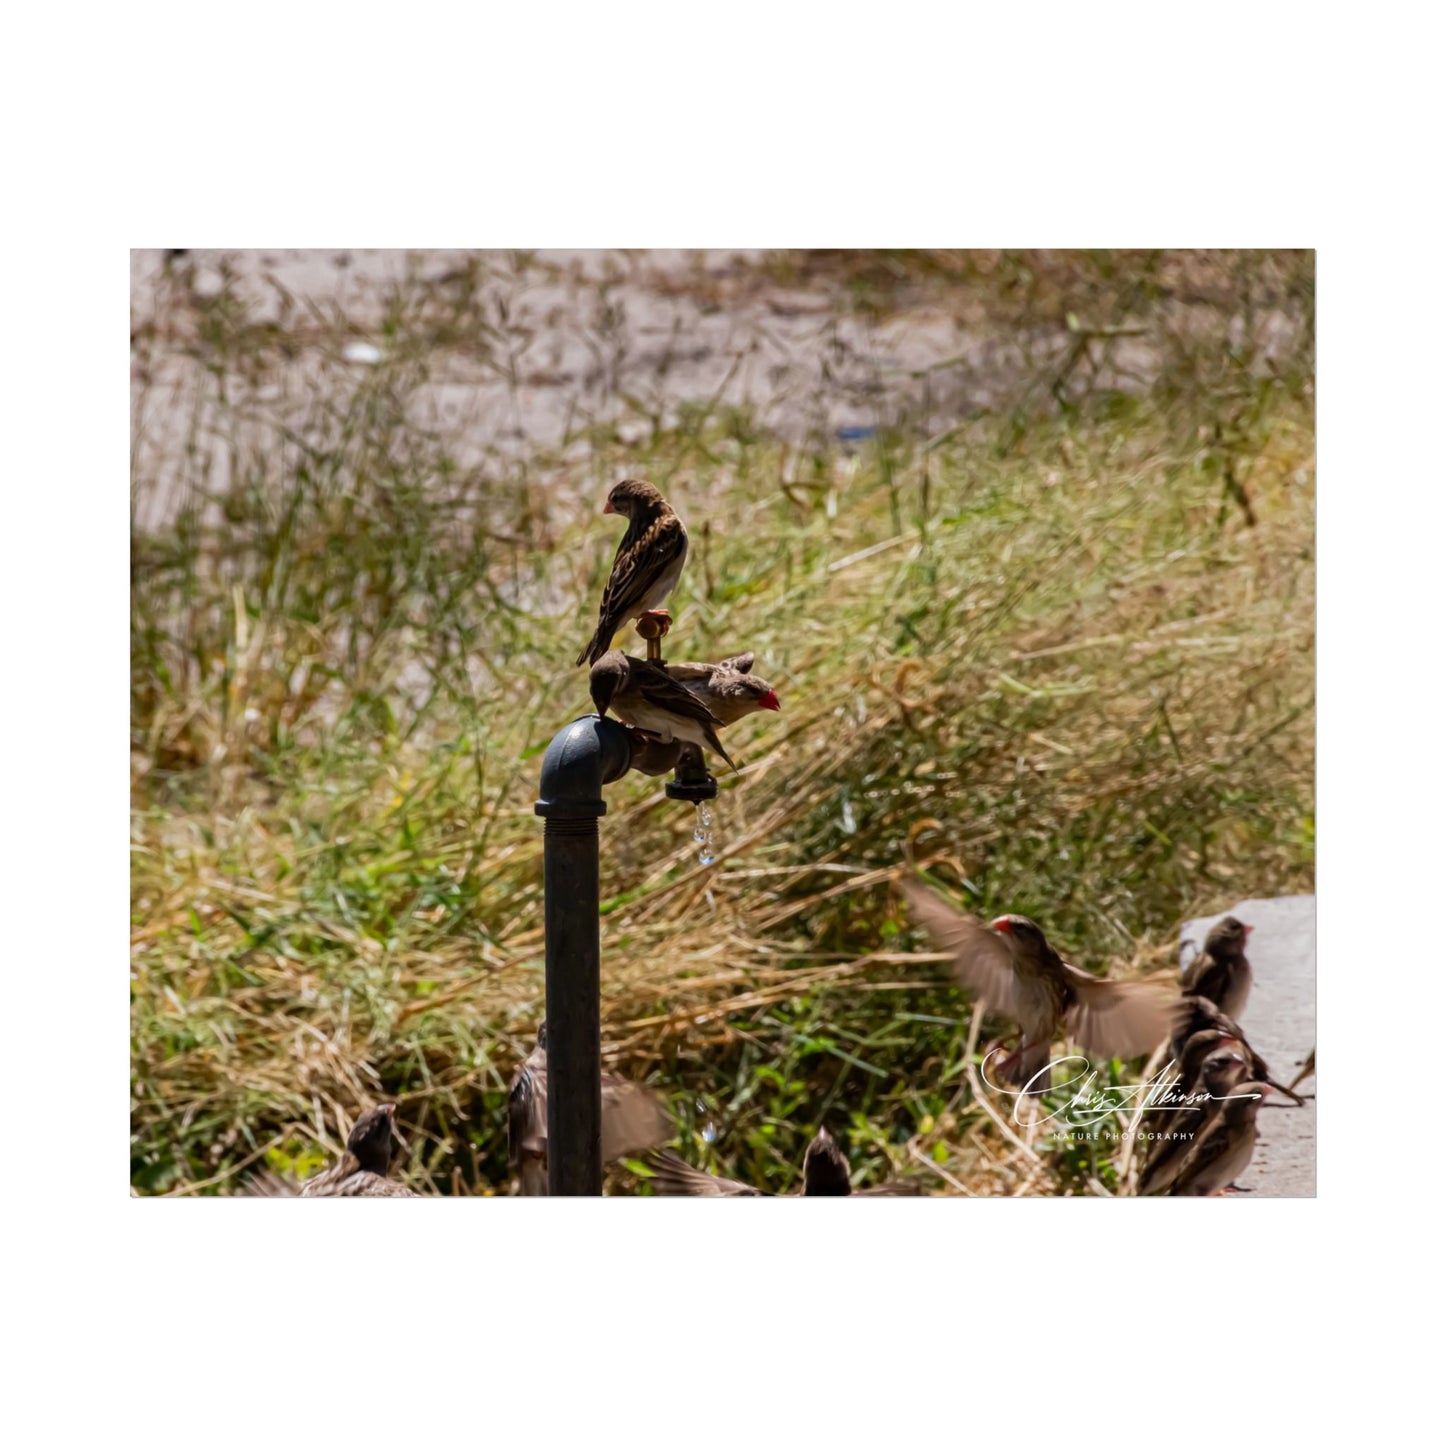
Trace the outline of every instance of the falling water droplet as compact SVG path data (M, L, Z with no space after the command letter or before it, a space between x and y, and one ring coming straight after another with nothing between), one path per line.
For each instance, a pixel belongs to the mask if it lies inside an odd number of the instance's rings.
M713 818L710 807L705 802L696 806L694 839L699 845L699 857L701 865L708 866L714 862L715 857L712 833Z
M710 1122L704 1126L702 1133L704 1141L709 1144L714 1143L717 1137L717 1130L714 1124Z

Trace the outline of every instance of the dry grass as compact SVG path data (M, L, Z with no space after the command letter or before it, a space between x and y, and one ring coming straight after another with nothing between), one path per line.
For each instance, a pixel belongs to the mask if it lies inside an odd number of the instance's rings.
M1113 1189L1108 1146L1013 1142L975 1094L970 1075L991 1034L911 933L886 883L908 844L982 908L1035 915L1074 959L1121 971L1170 963L1179 920L1247 896L1311 889L1313 862L1313 430L1309 315L1284 360L1265 365L1250 336L1309 290L1308 257L1243 259L1209 331L1193 312L1142 393L1022 370L1016 406L959 418L947 432L888 426L859 450L788 445L720 406L624 443L607 428L519 460L458 465L444 433L417 426L413 402L433 357L467 318L399 303L391 359L368 373L323 367L298 424L246 400L284 360L277 335L184 311L217 381L185 428L194 454L227 448L226 486L191 475L176 526L133 542L133 1186L144 1192L227 1192L254 1167L313 1168L368 1100L399 1096L407 1180L425 1191L488 1192L505 1186L504 1090L541 1011L540 823L532 815L538 754L559 725L587 709L585 673L569 668L617 538L594 513L597 488L625 468L658 482L690 523L695 551L674 605L673 655L704 657L751 646L786 710L738 725L728 737L742 775L722 781L714 866L698 866L691 811L639 776L612 788L604 827L604 1044L611 1066L663 1089L684 1122L684 1151L770 1188L793 1185L807 1135L824 1119L849 1136L860 1182L906 1167L942 1190L1001 1193ZM1114 284L1103 315L1160 327L1165 258L1147 286ZM979 262L967 272L969 306L1021 309L1072 345L1056 310L1003 285L979 299ZM779 258L791 284L851 297L846 258ZM933 295L965 282L935 260L903 258ZM1034 264L1068 302L1067 257ZM1242 324L1241 275L1270 305ZM1075 296L1102 283L1078 260Z

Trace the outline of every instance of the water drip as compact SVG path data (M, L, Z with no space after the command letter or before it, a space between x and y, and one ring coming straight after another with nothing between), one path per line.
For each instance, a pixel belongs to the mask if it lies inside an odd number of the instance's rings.
M699 845L699 861L704 866L711 865L715 860L715 851L713 839L713 816L710 806L706 803L701 803L696 806L695 823L693 838Z

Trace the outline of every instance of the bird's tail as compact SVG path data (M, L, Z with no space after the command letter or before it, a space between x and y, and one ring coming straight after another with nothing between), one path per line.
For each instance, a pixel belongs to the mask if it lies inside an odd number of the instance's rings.
M704 735L711 749L723 759L733 771L738 771L733 761L724 749L719 739L715 728L710 725L703 725Z
M1292 1087L1281 1084L1266 1072L1260 1081L1266 1084L1273 1089L1283 1094L1294 1102L1296 1106L1302 1107L1305 1101L1304 1097L1295 1092Z
M1004 1068L1000 1070L1001 1077L1032 1095L1044 1095L1051 1086L1050 1052L1052 1043L1047 1038L1035 1042L1022 1044Z
M600 623L593 636L580 652L574 665L595 664L606 652L610 641L611 633L607 632L604 640L604 627Z

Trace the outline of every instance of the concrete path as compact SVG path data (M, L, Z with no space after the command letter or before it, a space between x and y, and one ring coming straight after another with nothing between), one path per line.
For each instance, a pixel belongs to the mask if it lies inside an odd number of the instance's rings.
M1254 928L1247 950L1255 979L1250 997L1240 1021L1252 1046L1268 1063L1275 1079L1288 1085L1315 1044L1316 1012L1316 909L1314 896L1243 901L1226 910ZM1255 1192L1250 1197L1314 1197L1316 1193L1316 1102L1312 1100L1302 1108L1260 1108L1259 1139L1251 1164L1237 1183ZM1181 928L1181 941L1201 945L1209 929L1224 913L1209 918L1189 921ZM1302 1095L1315 1091L1313 1076L1298 1088ZM1185 963L1194 957L1193 947L1183 949Z

